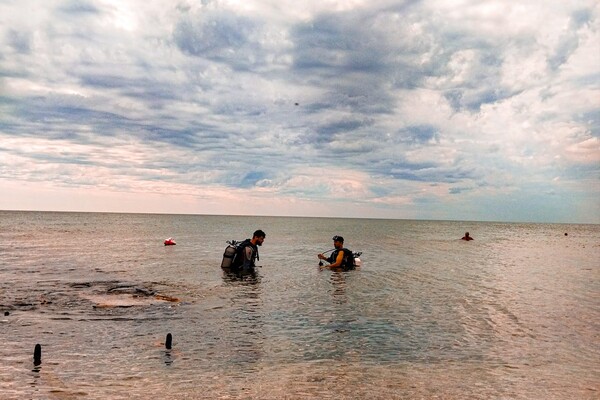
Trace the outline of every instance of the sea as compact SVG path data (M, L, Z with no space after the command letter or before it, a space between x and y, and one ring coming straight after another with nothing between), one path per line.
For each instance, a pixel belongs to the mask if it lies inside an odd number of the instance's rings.
M546 399L600 399L600 225L364 219L0 211L0 399ZM257 228L267 232L255 273L237 276L219 268L228 241L248 239ZM362 267L345 272L319 268L317 254L332 249L332 235L343 235L346 247L361 254ZM177 242L173 247L162 244L170 236ZM475 240L460 240L467 230Z

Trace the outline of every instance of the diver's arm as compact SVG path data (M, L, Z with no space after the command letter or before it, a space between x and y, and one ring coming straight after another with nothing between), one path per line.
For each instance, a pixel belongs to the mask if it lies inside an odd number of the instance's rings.
M344 257L344 252L342 251L340 251L337 256L336 260L327 267L332 268L340 267L342 265Z

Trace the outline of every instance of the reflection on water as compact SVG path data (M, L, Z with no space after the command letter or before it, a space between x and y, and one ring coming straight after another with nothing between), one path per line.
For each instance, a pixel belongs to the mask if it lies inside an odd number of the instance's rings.
M164 352L163 356L163 360L165 364L165 365L170 366L172 365L174 360L171 353L172 353L172 350L170 349L166 349Z
M227 363L234 376L239 373L240 377L257 370L264 353L263 347L265 338L262 330L264 325L261 294L260 276L254 269L247 271L233 272L229 270L223 270L223 281L230 289L230 302L231 306L228 311L229 317L222 326L223 331L221 335L229 340L232 353Z
M228 268L223 268L222 271L223 279L224 283L234 285L245 285L243 284L253 285L258 284L260 279L255 269L250 269L246 271L235 271Z
M348 272L336 271L332 271L329 280L334 288L332 293L333 297L333 302L338 304L342 304L347 303L348 300L346 294L346 284L345 277Z

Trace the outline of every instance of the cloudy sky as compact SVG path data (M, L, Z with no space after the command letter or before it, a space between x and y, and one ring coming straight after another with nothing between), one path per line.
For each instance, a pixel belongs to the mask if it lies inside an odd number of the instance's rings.
M429 219L600 223L600 3L596 0L300 0L1 0L0 11L0 209L100 211L358 217Z

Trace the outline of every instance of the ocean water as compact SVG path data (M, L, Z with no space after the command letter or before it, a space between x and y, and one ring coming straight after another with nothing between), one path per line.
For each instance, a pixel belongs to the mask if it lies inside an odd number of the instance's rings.
M588 225L222 216L23 212L0 212L0 398L5 399L564 399L600 399L600 225ZM221 271L220 264L226 240L248 238L256 228L267 232L255 276L232 276ZM346 273L318 269L317 253L332 248L332 235L344 235L347 248L362 252L363 267ZM33 363L34 345L42 345L41 363ZM162 246L166 237L174 237L177 246ZM476 240L469 242L459 240L467 230ZM168 332L173 336L172 349L164 346Z

